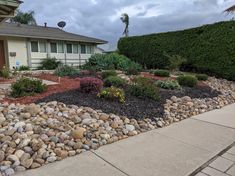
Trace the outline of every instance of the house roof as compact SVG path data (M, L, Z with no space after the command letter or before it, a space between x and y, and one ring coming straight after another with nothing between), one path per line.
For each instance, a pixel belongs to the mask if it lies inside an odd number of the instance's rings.
M15 13L15 11L22 2L18 0L0 0L0 22L4 21L5 19L9 17L13 17Z
M108 42L106 41L90 37L80 35L67 32L66 32L61 29L53 27L38 26L30 25L26 25L14 23L8 23L6 22L1 25L0 26L0 36L4 36L23 37L30 38L45 39L58 40L73 41L89 43L102 44L104 44Z

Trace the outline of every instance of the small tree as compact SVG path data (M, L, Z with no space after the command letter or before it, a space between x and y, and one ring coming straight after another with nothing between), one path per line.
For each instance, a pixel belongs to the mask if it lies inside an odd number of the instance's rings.
M128 14L124 13L123 15L122 13L121 21L125 24L125 28L123 34L124 35L127 37L129 36L129 18Z
M35 13L34 11L24 12L23 12L19 10L17 11L17 15L9 20L11 21L11 22L23 24L32 25L37 25L35 17L34 18Z
M229 14L234 13L235 11L235 5L234 5L230 7L223 11Z
M172 71L178 71L180 67L182 64L182 63L186 62L186 59L179 55L171 55L173 56L166 54L168 53L164 53L164 55L168 58L169 62L168 69Z

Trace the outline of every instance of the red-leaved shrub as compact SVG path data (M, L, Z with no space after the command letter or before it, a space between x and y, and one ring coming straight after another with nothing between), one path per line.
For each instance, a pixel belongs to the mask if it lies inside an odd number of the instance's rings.
M80 82L80 87L82 92L87 93L94 93L94 94L98 93L102 90L103 86L103 81L97 78L89 77L85 77L81 79Z

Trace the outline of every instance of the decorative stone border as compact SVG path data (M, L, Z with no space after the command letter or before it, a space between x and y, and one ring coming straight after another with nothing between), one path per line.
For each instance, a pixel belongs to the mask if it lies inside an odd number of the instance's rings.
M42 103L38 105L33 104L29 105L13 104L0 104L0 170L3 176L14 174L15 171L23 171L27 169L34 169L46 164L61 160L67 157L75 155L91 149L96 149L101 146L115 142L138 134L144 132L169 125L173 123L210 110L216 109L235 102L235 83L214 78L210 78L206 83L213 88L222 92L218 97L202 99L192 99L189 97L183 97L181 98L173 97L165 103L165 113L163 118L154 120L146 119L140 120L130 119L124 116L118 116L114 114L106 114L99 110L95 110L88 107L66 106L65 104L56 102Z

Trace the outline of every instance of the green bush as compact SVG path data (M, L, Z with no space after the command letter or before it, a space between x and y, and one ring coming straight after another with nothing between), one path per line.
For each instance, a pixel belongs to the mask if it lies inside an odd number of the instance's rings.
M204 74L196 74L197 79L201 81L205 81L208 80L208 75Z
M133 84L129 85L129 91L131 95L142 98L147 98L145 97L158 101L159 99L159 91L158 87L154 84L154 81L148 78L140 77L138 77L133 80Z
M171 56L165 53L165 56L168 57L169 63L170 64L166 67L170 70L173 71L178 71L183 63L186 62L186 59L178 55L173 55Z
M125 71L127 75L138 75L140 73L141 69L142 69L140 65L134 62L132 63L131 63L127 69Z
M21 66L16 70L21 71L29 71L31 69L27 66L21 65L23 66Z
M194 76L188 75L184 75L186 76L179 76L177 79L178 83L182 86L193 87L197 85L197 81L198 81L196 77Z
M163 54L166 53L172 56L177 55L187 59L181 68L185 71L194 71L231 80L235 81L235 51L234 47L235 35L235 21L226 21L191 29L181 31L171 32L141 36L129 37L121 38L118 43L118 48L120 53L128 57L133 61L137 62L144 66L147 66L148 69L153 68L159 68L164 69L169 67L169 59Z
M110 76L117 76L117 74L115 70L109 70L107 71L103 71L102 74L102 78L105 79Z
M76 69L76 68L66 65L61 66L63 65L59 66L55 71L55 75L62 77L67 76L75 76L79 74L79 70Z
M33 95L37 93L41 93L45 91L46 89L46 85L43 84L41 80L37 80L26 78L21 78L11 86L12 91L11 94L13 97L17 97L28 96Z
M176 81L167 80L165 81L158 80L158 82L157 80L155 84L158 85L156 86L164 89L168 89L175 90L176 89L177 90L181 88L178 82Z
M3 66L2 70L0 72L1 76L6 79L10 78L10 70L5 66Z
M37 68L40 70L53 70L57 68L62 64L61 62L56 60L56 58L48 58L46 59L41 62L39 67Z
M98 94L98 97L112 100L117 100L122 103L126 102L125 101L125 94L123 89L118 88L111 86L113 87L105 88Z
M165 77L169 77L170 76L170 72L167 70L155 70L154 73L155 76Z
M116 53L112 53L110 54L96 54L91 56L86 64L82 66L82 69L93 70L97 71L104 70L120 70L125 71L127 70L135 64L136 64L135 67L139 66L138 67L140 70L142 66L132 61L128 58L122 55Z
M125 80L120 77L116 76L111 76L107 77L104 81L104 86L107 87L112 87L110 86L119 87L123 87L125 84Z

